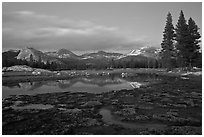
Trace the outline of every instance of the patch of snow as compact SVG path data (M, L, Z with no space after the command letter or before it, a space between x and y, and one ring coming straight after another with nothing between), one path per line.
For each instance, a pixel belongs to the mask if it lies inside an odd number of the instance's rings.
M3 67L2 69L3 73L5 71L7 71L7 67Z
M181 74L182 76L193 75L199 76L202 75L202 71L197 71L199 72L188 72Z
M127 77L129 75L126 73L121 73L122 78L123 77Z
M33 75L39 75L39 73L37 72L32 72Z
M118 56L117 59L121 59L122 58L127 57L127 55L120 55L122 56Z
M70 57L70 54L63 54L58 56L60 58L65 58Z
M129 82L130 85L134 88L140 88L142 84L137 82Z
M181 77L181 79L182 79L186 80L190 78L186 77Z
M94 57L88 56L85 57L81 59L89 59Z
M137 50L133 49L135 50L133 50L129 53L126 55L132 56L136 56L140 54L141 54L141 49Z
M157 54L161 52L161 48L155 50L155 54Z
M43 73L46 74L53 73L51 71L43 69L35 69L32 73L32 74L37 75L39 75Z

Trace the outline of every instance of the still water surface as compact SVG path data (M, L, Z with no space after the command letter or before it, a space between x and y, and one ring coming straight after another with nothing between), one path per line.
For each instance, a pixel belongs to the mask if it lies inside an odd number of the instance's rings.
M149 122L142 123L140 122L134 123L136 122L124 122L119 120L119 119L112 115L111 110L109 108L103 107L105 108L101 108L99 112L100 114L101 116L102 114L102 120L108 124L113 124L121 126L125 128L133 129L144 128L150 128L152 129L163 128L167 125L155 123Z
M159 81L160 79L161 78L150 76L141 76L124 78L117 76L112 77L108 76L104 77L97 76L99 77L80 77L67 80L44 81L28 82L22 83L18 83L3 85L2 88L2 96L3 98L7 97L11 95L30 95L46 93L63 92L68 92L66 91L73 92L85 92L99 94L97 93L108 92L113 90L130 89L139 88L142 86L147 85L153 82Z

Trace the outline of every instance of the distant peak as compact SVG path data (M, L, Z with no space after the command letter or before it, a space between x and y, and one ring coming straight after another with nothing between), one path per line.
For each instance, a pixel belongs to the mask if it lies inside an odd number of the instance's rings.
M70 50L63 48L61 49L59 49L58 52L72 52Z
M32 47L29 47L27 46L23 49L21 50L37 50Z
M63 48L64 49L60 49L56 52L58 52L58 54L68 54L72 52L68 50Z
M138 50L134 49L132 50L127 54L130 55L137 55L141 54L141 50Z
M98 51L98 53L105 53L107 52L100 50L102 51Z
M34 49L32 47L28 46L27 46L23 49Z
M64 48L57 50L60 51L70 51Z

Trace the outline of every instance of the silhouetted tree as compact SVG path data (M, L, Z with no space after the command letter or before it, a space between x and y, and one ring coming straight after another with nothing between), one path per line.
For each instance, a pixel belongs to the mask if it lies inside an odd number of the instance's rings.
M186 52L188 52L187 54L189 55L185 57L188 59L186 59L188 64L188 68L189 67L191 68L193 63L196 62L196 61L199 57L200 51L199 53L200 47L199 42L201 42L200 39L201 37L198 31L199 29L195 22L192 18L189 18L188 23L189 36L187 45L186 46Z
M187 66L187 56L190 54L187 51L187 45L189 41L189 34L188 25L187 25L182 9L180 13L179 19L176 26L176 41L177 57L179 66L182 67Z
M172 17L170 11L167 15L166 25L163 33L163 40L161 44L162 49L161 52L161 56L163 63L163 67L165 67L169 70L173 69L172 68L171 60L174 54L174 27L172 23Z

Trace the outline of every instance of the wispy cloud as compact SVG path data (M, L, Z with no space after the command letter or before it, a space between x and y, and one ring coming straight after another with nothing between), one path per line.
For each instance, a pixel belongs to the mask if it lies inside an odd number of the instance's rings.
M103 50L112 49L116 48L120 49L124 49L127 47L132 48L136 48L144 45L146 43L141 40L143 39L137 39L133 37L135 36L128 35L118 28L113 26L107 26L99 24L94 23L89 21L77 21L66 18L37 13L32 11L15 11L17 12L7 13L3 14L3 32L2 30L3 38L3 48L11 48L8 46L19 48L25 47L27 44L31 44L31 46L42 49L47 49L66 48L72 50L98 50L96 49Z

